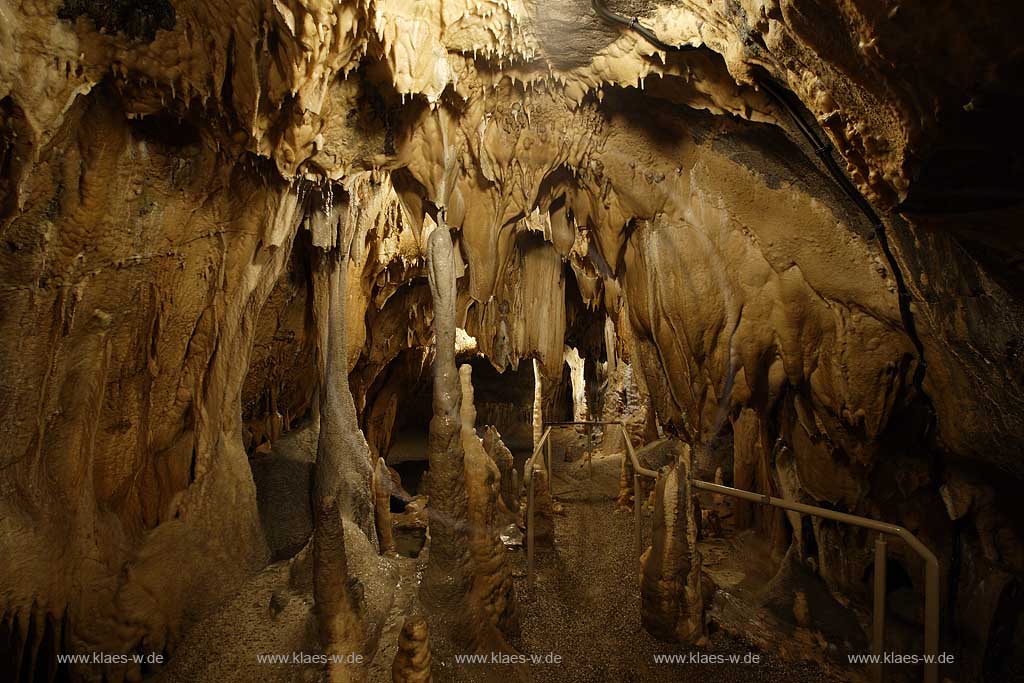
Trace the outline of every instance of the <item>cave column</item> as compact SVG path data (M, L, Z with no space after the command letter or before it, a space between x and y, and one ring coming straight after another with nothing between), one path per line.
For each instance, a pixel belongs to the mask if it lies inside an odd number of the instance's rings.
M464 616L470 584L467 525L467 498L464 479L464 452L461 440L461 387L455 360L456 306L456 282L454 249L447 225L443 221L429 236L427 246L427 271L433 301L435 348L433 367L433 416L430 422L428 440L429 479L428 483L430 543L422 596L438 626L450 633L460 624Z
M665 641L700 645L706 641L705 612L701 581L702 567L701 556L697 544L699 509L690 481L691 449L688 444L676 442L677 451L675 465L661 469L657 484L651 546L641 558L641 611L643 626L654 636Z
M366 637L358 599L351 589L345 538L345 521L349 520L360 528L372 542L376 543L372 495L372 477L366 444L359 434L354 407L347 381L348 368L345 335L343 259L336 250L322 259L314 282L322 353L319 417L320 428L314 474L315 527L312 542L313 564L313 592L321 641L325 654L343 657L355 653L363 653ZM332 662L328 667L329 680L333 683L366 680L366 671L361 667Z
M607 372L608 376L613 375L617 367L618 363L616 353L616 333L614 321L610 316L605 316L604 337L607 360Z
M533 416L533 449L535 452L543 436L543 406L545 393L544 392L544 375L541 368L540 363L536 358L532 360L534 375L534 393Z
M564 360L569 367L573 406L573 420L578 421L588 421L588 408L587 403L584 370L586 362L585 358L581 357L577 349L566 346L564 352Z

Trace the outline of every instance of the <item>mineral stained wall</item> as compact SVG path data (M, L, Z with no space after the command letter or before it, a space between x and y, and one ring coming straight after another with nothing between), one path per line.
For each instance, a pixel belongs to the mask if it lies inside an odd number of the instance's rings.
M696 443L733 428L746 482L777 494L892 520L919 534L941 556L945 625L985 644L992 615L1010 609L1002 592L965 606L983 575L1012 587L1024 569L1019 498L1023 436L1019 125L1024 59L1018 37L1024 6L1009 2L870 2L866 0L681 0L665 3L609 3L612 10L640 17L662 40L699 49L666 52L629 29L604 22L583 0L376 0L145 0L0 0L0 613L23 649L60 641L73 651L173 650L186 629L268 560L247 456L297 423L316 419L318 364L326 351L316 323L317 252L346 253L344 322L352 399L362 421L396 360L427 362L433 319L426 267L426 241L439 224L452 230L457 323L498 368L536 357L552 379L560 378L565 338L588 315L614 319L663 425ZM817 523L793 536L833 589L858 595L871 555L864 535ZM879 215L893 258L864 214L835 184L765 83L772 83L835 148L835 160ZM895 550L914 582L922 580L918 563Z

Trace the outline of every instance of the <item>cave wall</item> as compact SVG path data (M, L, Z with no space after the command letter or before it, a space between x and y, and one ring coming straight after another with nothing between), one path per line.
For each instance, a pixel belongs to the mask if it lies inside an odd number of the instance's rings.
M37 154L32 173L21 180L20 193L27 208L5 222L3 330L4 494L0 502L5 546L0 571L6 607L26 623L32 613L65 621L70 648L119 651L142 645L159 652L176 640L179 626L265 561L267 552L256 517L254 491L241 438L241 396L259 313L285 269L301 216L287 184L250 167L221 164L211 141L185 123L178 129L144 127L126 120L114 94L101 88L69 109L64 126Z
M1014 206L939 213L919 210L945 187L931 179L915 194L915 179L943 177L941 150L955 146L944 125L958 110L998 108L1020 93L1016 27L1024 10L1012 3L873 3L862 0L682 1L658 8L627 5L666 41L707 46L695 52L665 53L636 34L605 25L584 3L347 1L152 2L115 10L109 2L0 1L0 346L2 609L24 621L33 610L66 625L73 650L161 649L266 559L246 454L302 418L313 404L318 347L311 307L310 248L345 247L347 355L353 400L372 448L375 386L399 353L430 346L432 317L425 267L426 240L439 223L453 230L457 322L498 368L538 357L553 383L561 380L563 343L590 313L628 323L631 355L662 421L697 441L711 440L728 420L750 420L762 484L794 498L837 506L904 524L940 551L952 622L978 622L961 605L987 570L1017 577L1024 568L1014 488L1023 476L1019 277ZM923 362L901 314L895 274L861 212L835 187L779 106L756 84L769 77L788 88L826 133L854 184L882 215L928 366L919 387L913 378ZM821 574L835 587L857 593L867 540L817 524L813 531ZM996 138L983 141L980 162L995 158ZM956 557L982 557L986 569L964 565Z

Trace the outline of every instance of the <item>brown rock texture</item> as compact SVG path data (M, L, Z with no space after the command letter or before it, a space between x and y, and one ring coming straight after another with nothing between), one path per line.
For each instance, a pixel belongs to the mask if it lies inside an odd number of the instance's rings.
M436 349L434 364L433 416L430 422L428 453L430 468L428 513L430 538L429 557L422 590L423 599L443 633L438 634L456 643L466 642L474 627L468 602L473 573L469 542L468 515L461 413L462 391L455 360L455 277L451 237L445 227L437 227L430 235L427 257L433 303Z
M393 536L390 503L392 492L394 488L390 472L383 458L378 458L373 477L373 489L375 508L375 519L379 542L382 552L394 552L395 548Z
M706 640L705 605L702 591L701 558L697 543L700 516L699 507L690 482L690 447L679 443L675 462L661 470L655 494L653 526L650 546L641 559L640 585L641 589L641 614L644 626L651 634L660 639L702 645Z
M421 616L414 616L406 619L399 637L398 651L395 657L392 669L392 679L394 683L430 683L432 679L431 669L432 659L429 640L429 629L427 620Z
M482 439L484 450L497 467L498 473L499 496L498 504L504 518L514 518L515 514L519 508L519 492L517 472L514 468L514 462L512 454L502 440L499 432L493 425L484 426L484 431Z
M314 544L333 548L342 518L377 545L373 468L390 447L411 385L430 386L436 423L430 430L431 583L453 612L471 582L455 339L458 329L496 369L538 367L547 409L562 386L565 346L581 350L591 386L602 361L610 374L629 372L654 410L633 422L650 439L654 422L701 450L732 437L732 484L903 524L940 556L944 628L967 677L1000 677L1017 628L1024 549L1019 489L1024 476L1024 285L1020 219L1021 3L828 0L608 2L680 50L664 50L631 28L605 22L586 1L241 0L0 0L0 610L20 668L48 658L44 641L74 652L174 651L191 628L269 562L251 464L300 428L318 436L314 514ZM739 506L736 520L769 534L780 559L792 547L834 592L866 605L870 540L846 528ZM778 92L833 150L813 150L771 89ZM895 546L892 552L918 594L924 579L918 560ZM864 201L843 193L821 161L830 154ZM322 597L336 603L343 568L323 566Z
M462 442L465 455L465 474L467 501L469 540L473 565L473 583L469 599L491 627L496 628L505 639L519 634L515 592L506 550L499 536L500 524L498 513L498 501L501 494L501 471L485 449L484 442L475 434L476 412L473 401L472 369L467 363L460 367L462 394Z

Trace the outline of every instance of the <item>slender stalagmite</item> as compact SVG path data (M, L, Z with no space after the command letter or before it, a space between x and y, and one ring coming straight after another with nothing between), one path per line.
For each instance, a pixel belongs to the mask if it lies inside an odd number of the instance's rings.
M641 614L644 627L654 636L664 641L700 644L706 640L704 606L701 583L701 558L697 543L697 521L699 513L689 478L691 458L689 444L680 444L675 466L663 469L657 485L651 545L641 562Z
M516 473L512 454L502 440L499 432L494 426L488 425L484 431L483 442L485 450L497 466L500 473L500 502L504 507L504 512L512 517L519 510L519 492L515 478Z
M467 503L464 479L464 454L461 439L461 387L455 360L455 328L456 281L453 247L448 227L443 223L429 235L427 251L428 276L433 300L435 344L436 351L433 367L433 416L429 426L428 449L429 468L428 505L430 540L428 561L423 583L422 598L434 622L433 633L436 638L451 638L457 641L469 640L465 619L470 582L468 536L466 527Z
M484 628L475 628L479 643L494 650L503 646L505 637L517 635L519 628L513 579L504 546L498 534L498 500L501 494L501 472L486 450L475 429L476 415L471 365L465 364L460 367L462 390L462 437L465 456L465 468L469 527L468 534L472 556L473 581L470 600Z
M321 266L328 271L320 275L319 300L326 308L326 334L320 334L324 350L320 402L320 429L315 470L314 496L316 523L313 537L314 597L321 641L325 654L344 658L353 654L363 654L365 631L356 597L351 588L345 544L344 519L351 519L362 528L369 524L368 538L375 540L370 486L371 479L364 441L362 450L353 447L352 429L356 429L354 407L348 388L344 314L344 274L339 257L335 254L321 260ZM333 683L366 680L366 671L362 666L337 662L328 665L329 680ZM321 324L324 319L321 307Z
M393 536L390 501L393 484L388 468L383 458L378 458L377 465L374 471L373 482L377 531L382 552L393 552L395 548Z
M401 631L398 642L398 649L392 667L392 677L393 683L429 683L432 679L431 671L432 657L430 648L428 623L424 617L418 615L407 618Z

